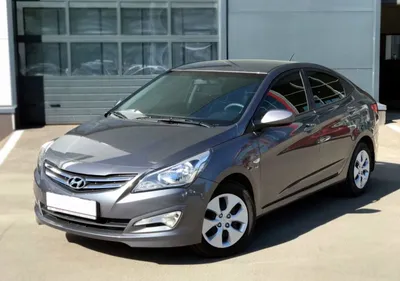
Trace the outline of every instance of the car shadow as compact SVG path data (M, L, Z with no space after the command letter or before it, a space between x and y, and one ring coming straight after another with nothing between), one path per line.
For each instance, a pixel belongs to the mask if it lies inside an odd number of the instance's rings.
M356 198L348 198L334 195L334 187L322 191L272 212L261 218L257 222L253 243L246 252L239 254L243 255L279 245L292 240L311 231L316 228L344 215L349 214L367 215L376 213L381 211L372 206L364 207L400 189L400 177L396 176L400 173L400 164L381 162L377 162L375 171L371 178L369 190L361 196ZM89 249L109 255L129 259L139 260L161 264L177 265L182 264L199 264L216 262L222 259L206 259L200 258L193 254L189 247L154 249L131 248L124 244L120 243L100 241L76 236L71 234L66 234L68 241Z

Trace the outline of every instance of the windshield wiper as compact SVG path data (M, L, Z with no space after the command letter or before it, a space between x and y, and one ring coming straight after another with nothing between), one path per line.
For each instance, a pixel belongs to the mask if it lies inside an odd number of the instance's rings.
M181 118L167 117L161 117L153 116L149 115L151 116L144 116L135 118L139 120L150 119L155 122L159 122L173 124L187 124L200 126L209 128L212 127L213 127L213 125L203 122L190 119Z
M110 115L112 114L116 116L121 119L128 119L125 115L120 112L116 111L112 111L111 113L110 111Z
M192 120L191 119L175 118L159 118L158 117L157 122L160 122L174 124L187 124L200 126L209 128L213 126L212 125L204 122Z

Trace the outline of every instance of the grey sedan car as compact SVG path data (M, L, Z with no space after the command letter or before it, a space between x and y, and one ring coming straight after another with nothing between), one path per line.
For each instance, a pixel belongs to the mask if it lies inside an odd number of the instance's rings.
M132 247L172 247L192 245L196 252L207 257L219 257L232 255L244 250L252 240L256 219L275 209L332 185L351 196L358 196L367 189L371 173L374 169L377 150L378 120L377 103L365 92L341 74L317 64L256 60L227 60L194 63L169 70L117 104L103 116L77 127L66 134L42 146L34 174L35 213L38 222L68 233L102 240L122 242Z

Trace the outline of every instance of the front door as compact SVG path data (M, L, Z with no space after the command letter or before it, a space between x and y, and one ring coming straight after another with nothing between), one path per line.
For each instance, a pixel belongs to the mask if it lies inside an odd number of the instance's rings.
M311 111L300 70L284 74L277 78L261 103L254 118L259 120L268 110L275 109L283 109L291 111L296 115L295 122L288 126L274 127L266 128L259 133L258 138L261 155L260 170L261 168L262 194L262 205L266 207L295 193L300 192L309 186L314 182L314 178L313 173L319 168L319 147L317 142L318 128L319 122L316 113Z

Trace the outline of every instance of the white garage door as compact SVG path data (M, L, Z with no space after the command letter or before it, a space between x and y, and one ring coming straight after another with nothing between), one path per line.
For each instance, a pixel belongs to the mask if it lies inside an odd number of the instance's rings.
M38 95L38 98L29 98L44 108L45 124L74 124L83 122L102 114L117 101L133 92L152 78L172 67L187 63L218 58L220 37L218 7L217 1L179 1L133 1L55 1L17 1L18 48L20 65L20 76L31 78L23 80L36 85L34 90L17 94ZM24 89L29 89L29 85L25 85Z

